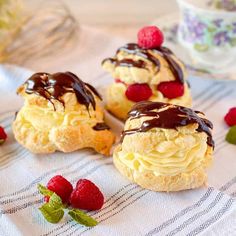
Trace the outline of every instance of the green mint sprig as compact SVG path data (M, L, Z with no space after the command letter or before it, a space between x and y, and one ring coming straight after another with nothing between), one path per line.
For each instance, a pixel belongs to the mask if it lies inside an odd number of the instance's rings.
M228 143L236 145L236 126L232 126L229 130L227 134L226 133L226 138L225 138Z
M44 186L40 184L38 184L38 187L37 187L40 193L45 196L52 196L54 192L50 190Z
M46 220L51 223L57 223L62 219L64 215L64 211L63 208L64 206L60 197L55 193L53 193L50 197L49 202L42 205L39 209Z
M40 184L39 183L38 188L38 189L41 194L45 196L49 196L49 202L42 205L39 209L44 217L47 221L54 224L60 222L64 215L64 210L68 209L68 215L70 215L73 220L80 224L88 227L92 227L97 225L98 223L95 219L88 215L84 212L80 210L71 208L68 208L68 206L64 205L61 199L57 194L52 191L49 190L44 186Z
M95 219L91 217L84 212L80 210L76 209L73 209L68 212L68 214L78 223L84 225L88 227L92 227L97 225L98 223Z

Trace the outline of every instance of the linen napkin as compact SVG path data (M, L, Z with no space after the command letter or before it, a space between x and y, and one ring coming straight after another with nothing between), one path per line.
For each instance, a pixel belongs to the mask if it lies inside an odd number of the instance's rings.
M3 64L0 68L0 125L6 128L9 137L6 143L0 146L0 236L37 235L45 236L58 235L110 235L114 236L127 235L131 236L144 235L196 235L200 234L207 235L236 235L236 206L235 202L236 190L236 146L224 142L225 136L228 129L223 121L223 116L230 107L236 106L236 83L208 80L197 78L190 78L192 93L194 101L194 109L203 111L214 124L213 136L216 142L216 146L214 154L214 163L209 172L209 186L193 190L183 191L175 193L158 193L143 189L125 179L114 167L111 158L107 158L88 149L67 154L58 152L48 155L35 155L26 150L15 141L11 130L11 126L15 113L21 106L23 101L15 94L16 88L28 78L33 72L26 69ZM45 185L50 178L59 173L75 184L79 178L86 178L95 182L101 189L105 196L105 204L101 210L88 213L99 221L97 227L89 228L80 225L66 217L59 223L54 225L45 221L38 209L43 202L42 197L37 190L37 184L40 183ZM83 50L72 53L71 58L67 56L55 62L50 59L41 62L42 71L52 72L67 70L77 73L82 79L92 83L103 93L106 86L113 80L99 68L100 59L113 55L116 49L123 41L119 39L113 39L104 34L86 29L83 33L91 40L83 45ZM122 123L111 116L107 115L107 121L117 134L122 128ZM103 39L98 47L97 38ZM74 62L77 57L80 63ZM32 64L31 69L36 66ZM86 54L90 59L86 58Z

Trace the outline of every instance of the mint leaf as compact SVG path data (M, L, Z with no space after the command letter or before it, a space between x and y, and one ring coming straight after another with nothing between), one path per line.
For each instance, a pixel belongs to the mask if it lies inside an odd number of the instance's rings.
M52 196L54 192L52 191L51 191L44 186L40 184L39 183L37 187L40 193L45 196Z
M53 193L50 197L49 202L44 204L44 205L39 208L39 209L43 215L46 220L51 223L58 223L63 217L64 213L63 208L64 206L60 197L55 193Z
M39 209L46 220L51 223L57 223L63 218L64 212L61 208L55 209L49 204L51 203L46 203L39 208Z
M57 223L63 218L64 214L64 209L62 209L67 207L63 204L61 197L56 194L56 193L49 190L47 188L40 184L38 184L38 188L39 192L45 196L50 196L49 201L50 202L43 204L39 209L46 220L51 223ZM77 209L73 209L68 212L68 213L76 222L82 225L84 225L90 227L95 226L99 223L97 221L82 211Z
M53 193L50 197L48 204L49 204L51 208L56 210L61 208L65 208L64 207L63 203L60 197L55 193Z
M227 134L225 139L226 139L227 142L231 144L235 144L236 146L236 126L232 126L229 130Z
M68 213L76 222L82 225L83 225L90 227L95 226L99 223L97 221L82 211L77 209L72 209L74 210L70 210Z

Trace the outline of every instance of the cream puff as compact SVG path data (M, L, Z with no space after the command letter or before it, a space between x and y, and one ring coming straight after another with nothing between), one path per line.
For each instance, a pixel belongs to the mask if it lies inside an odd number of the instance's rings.
M187 81L187 72L184 65L175 55L171 50L163 46L159 43L152 45L143 44L140 39L142 31L158 30L158 27L144 27L139 33L139 40L138 44L134 43L129 43L119 48L114 57L104 59L102 63L102 67L111 74L115 81L108 89L106 102L107 108L112 113L119 118L124 119L127 117L127 113L136 102L143 101L152 101L165 102L184 106L191 107L192 101L189 87ZM155 34L150 34L146 40L150 40L151 36L151 43L155 38Z
M101 97L94 87L84 82L71 72L67 72L63 73L59 72L54 74L44 73L34 73L23 85L18 88L17 93L24 98L24 105L17 114L12 126L15 137L18 142L33 153L51 153L56 151L69 152L84 148L93 148L98 152L105 155L109 155L110 150L115 138L109 127L104 123L104 115L102 107L100 103Z
M113 156L114 164L121 173L130 180L144 188L156 191L177 191L196 188L205 185L207 180L206 168L211 164L214 145L211 131L213 127L211 122L205 118L204 114L198 111L193 111L192 109L176 105L157 102L145 101L140 102L133 106L129 113L129 117L126 122L122 136L121 142L114 151Z

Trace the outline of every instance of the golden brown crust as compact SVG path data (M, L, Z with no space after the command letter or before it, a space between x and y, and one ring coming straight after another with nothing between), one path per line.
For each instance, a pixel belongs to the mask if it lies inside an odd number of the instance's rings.
M111 147L115 140L115 135L109 130L94 130L93 127L97 123L103 122L103 111L98 99L96 99L96 108L95 112L90 105L88 112L85 106L78 103L74 94L69 92L62 97L65 103L65 107L57 101L54 102L55 110L51 103L42 97L34 94L29 95L24 92L24 86L21 86L18 90L19 94L24 97L25 101L24 105L18 113L15 120L12 125L14 135L17 141L22 145L34 153L51 153L56 151L69 152L84 148L93 148L98 152L105 155L109 155Z
M126 165L120 160L116 154L119 151L120 147L119 145L114 151L113 156L113 161L116 167L121 173L123 175L131 181L139 185L144 188L155 191L168 191L166 192L174 191L178 191L197 188L207 184L207 176L205 170L207 164L208 166L208 162L211 162L212 154L212 148L209 147L205 158L205 162L199 167L195 169L189 173L181 173L174 176L155 176L153 172L149 171L140 172L135 170L133 170Z
M56 150L64 152L71 152L79 149L86 148L93 148L98 152L105 155L110 155L110 149L115 139L114 135L108 130L96 131L87 125L82 125L75 127L72 126L68 127L60 127L51 129L49 133L47 132L36 130L32 127L25 128L25 122L18 120L14 121L12 126L15 137L18 142L29 150L34 153L51 153L56 151Z
M53 130L51 135L54 142L58 150L65 152L69 152L88 147L88 148L92 148L96 150L98 152L105 155L109 155L110 153L110 149L114 141L114 135L108 130L95 131L90 127L87 125L80 125L82 126L74 127L60 127L59 129Z

